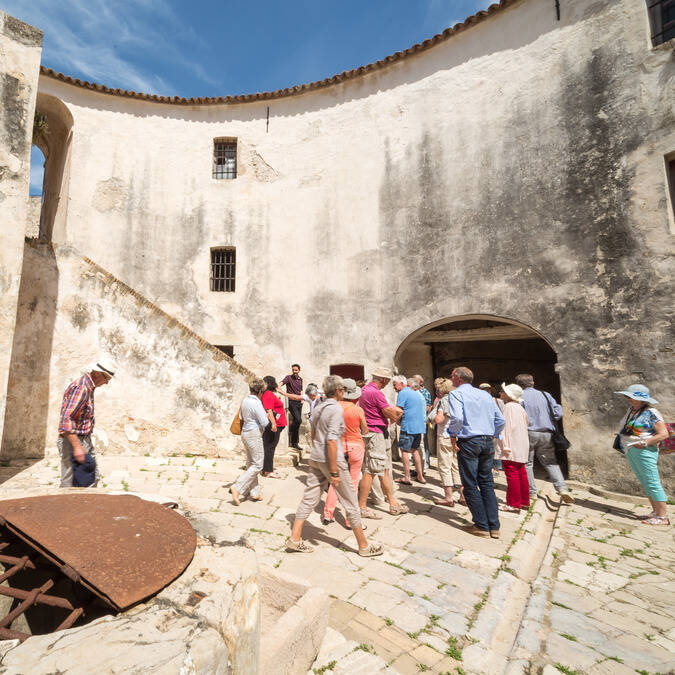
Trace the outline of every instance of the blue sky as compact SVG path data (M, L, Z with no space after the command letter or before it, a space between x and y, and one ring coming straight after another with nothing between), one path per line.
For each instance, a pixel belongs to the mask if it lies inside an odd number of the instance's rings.
M110 86L163 95L211 96L273 90L323 78L368 63L428 38L491 4L492 0L303 0L247 1L241 0L63 0L58 5L51 0L0 0L0 8L44 31L42 64L72 76ZM32 190L42 182L36 170Z

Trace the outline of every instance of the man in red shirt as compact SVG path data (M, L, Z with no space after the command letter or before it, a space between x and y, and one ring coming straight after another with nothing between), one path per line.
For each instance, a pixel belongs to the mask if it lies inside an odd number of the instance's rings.
M362 517L377 519L381 519L381 514L366 507L366 503L375 476L379 476L383 492L389 504L389 511L393 516L408 512L408 507L398 503L393 494L391 481L392 476L390 455L387 454L388 430L389 423L399 420L402 412L388 402L381 390L387 385L392 376L389 369L380 367L372 373L372 381L363 387L358 404L364 411L368 432L364 437L365 445L365 456L359 494L359 504Z
M58 430L59 436L57 444L61 457L61 478L60 487L72 487L73 479L73 461L80 463L85 462L85 454L95 455L91 437L94 427L94 389L108 383L115 373L115 366L108 358L101 358L86 369L83 376L71 383L64 393ZM95 481L92 487L96 486L99 476L96 468Z

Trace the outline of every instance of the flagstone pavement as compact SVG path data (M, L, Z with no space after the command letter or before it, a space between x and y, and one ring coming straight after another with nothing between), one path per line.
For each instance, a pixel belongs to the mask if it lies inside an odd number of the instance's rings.
M608 494L593 494L580 485L574 491L578 503L563 507L549 484L541 482L540 496L527 513L501 515L501 539L482 539L461 530L468 521L468 509L435 506L432 499L442 494L436 470L430 470L428 485L400 486L396 496L411 512L395 517L380 508L381 520L367 520L367 538L384 545L383 556L365 560L356 554L355 541L340 512L335 523L323 527L319 510L308 519L303 536L316 548L312 554L286 553L283 545L303 490L306 470L301 466L280 468L281 479L262 478L263 501L233 505L227 488L240 473L240 461L199 457L103 456L99 457L104 490L163 495L179 503L215 542L239 543L256 549L259 564L325 588L331 599L329 629L312 671L316 673L478 673L582 673L586 674L671 673L675 670L675 550L671 528L652 528L635 519L636 512L644 512L643 500ZM0 486L0 498L16 497L38 488L58 487L59 460L53 455L19 472ZM505 487L501 474L497 481L498 498L503 502Z

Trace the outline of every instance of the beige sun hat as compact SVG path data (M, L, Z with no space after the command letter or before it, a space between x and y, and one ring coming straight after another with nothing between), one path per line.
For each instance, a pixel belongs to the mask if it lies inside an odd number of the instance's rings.
M390 369L382 366L376 368L372 373L372 377L375 377L392 380L392 373Z
M345 386L343 397L346 400L357 400L361 395L361 387L358 387L355 380L350 378L344 378L343 380L344 388Z
M518 403L522 402L523 389L516 384L508 384L502 383L501 388L506 393L509 398Z
M478 388L484 390L489 390L492 388L490 384L488 383L481 383Z

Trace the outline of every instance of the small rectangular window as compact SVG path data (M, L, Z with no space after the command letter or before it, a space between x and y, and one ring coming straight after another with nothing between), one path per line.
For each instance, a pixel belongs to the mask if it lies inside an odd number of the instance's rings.
M666 158L666 167L668 183L668 188L670 200L671 215L671 223L675 223L675 156L672 155Z
M211 250L211 263L210 290L220 292L235 292L236 263L236 248L216 248Z
M234 358L234 350L233 345L213 345L222 352L229 356L229 357Z
M647 0L651 31L652 45L656 46L675 38L675 0Z
M214 140L213 175L213 179L235 179L237 176L237 140L229 138L227 139L220 138Z

